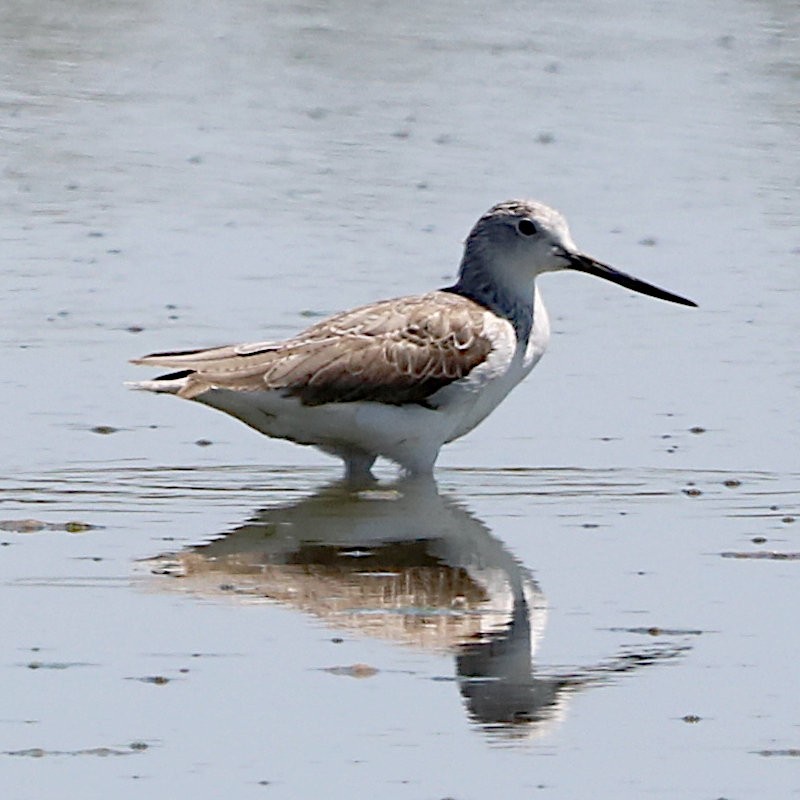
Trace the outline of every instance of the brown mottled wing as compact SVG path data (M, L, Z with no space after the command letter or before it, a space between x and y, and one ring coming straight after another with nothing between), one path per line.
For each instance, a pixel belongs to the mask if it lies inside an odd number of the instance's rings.
M484 330L485 309L468 299L445 291L386 301L330 317L286 342L232 346L207 350L154 354L133 362L173 367L187 372L187 382L179 394L192 398L213 387L245 391L269 389L282 390L309 405L366 400L390 404L425 403L428 397L442 387L466 375L485 360L493 348Z

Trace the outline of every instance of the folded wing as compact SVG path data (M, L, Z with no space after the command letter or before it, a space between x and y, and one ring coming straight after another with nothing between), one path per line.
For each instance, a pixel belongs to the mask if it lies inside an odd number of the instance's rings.
M446 292L436 292L426 295L390 300L339 314L317 324L285 342L238 345L202 350L151 354L132 363L175 368L185 380L178 394L189 399L215 388L243 391L280 390L309 406L335 402L372 401L398 405L413 403L424 404L435 391L465 376L486 359L493 348L485 330L486 309L466 298Z

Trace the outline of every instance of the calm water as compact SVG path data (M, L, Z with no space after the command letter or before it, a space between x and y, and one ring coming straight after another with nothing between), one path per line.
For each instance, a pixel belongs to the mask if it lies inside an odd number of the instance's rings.
M198 796L473 798L490 796L783 797L800 793L797 606L800 592L800 484L797 347L800 19L794 2L502 4L283 5L235 0L227 3L6 3L0 11L0 227L3 298L0 513L1 671L0 778L4 796L16 798ZM315 452L268 440L201 406L127 392L121 383L147 375L126 360L153 350L286 336L319 315L381 297L426 290L452 277L470 224L492 203L530 195L563 209L579 245L603 260L699 302L699 310L671 307L581 275L542 280L555 334L546 358L489 421L441 455L438 486L398 483L387 465L378 489L352 496L335 485L339 466Z

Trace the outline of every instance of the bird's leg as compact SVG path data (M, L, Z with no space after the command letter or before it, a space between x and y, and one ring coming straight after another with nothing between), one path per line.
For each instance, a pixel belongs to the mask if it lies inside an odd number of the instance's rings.
M364 452L351 451L341 455L345 463L345 480L349 483L368 483L377 481L371 471L371 469L377 457L378 456Z

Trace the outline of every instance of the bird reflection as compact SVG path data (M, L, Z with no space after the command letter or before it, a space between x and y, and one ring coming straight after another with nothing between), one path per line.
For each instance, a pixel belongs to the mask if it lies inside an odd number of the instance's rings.
M679 648L652 649L613 658L598 665L561 674L535 674L533 656L545 626L547 611L545 597L529 572L483 524L454 500L440 494L433 480L411 479L356 490L344 484L334 484L298 501L259 510L248 522L208 543L152 559L147 563L153 573L178 577L182 589L205 595L229 594L251 602L275 600L318 617L332 626L433 651L454 653L459 687L472 721L501 737L539 734L562 715L568 696L578 689L607 679L610 675L677 655Z

